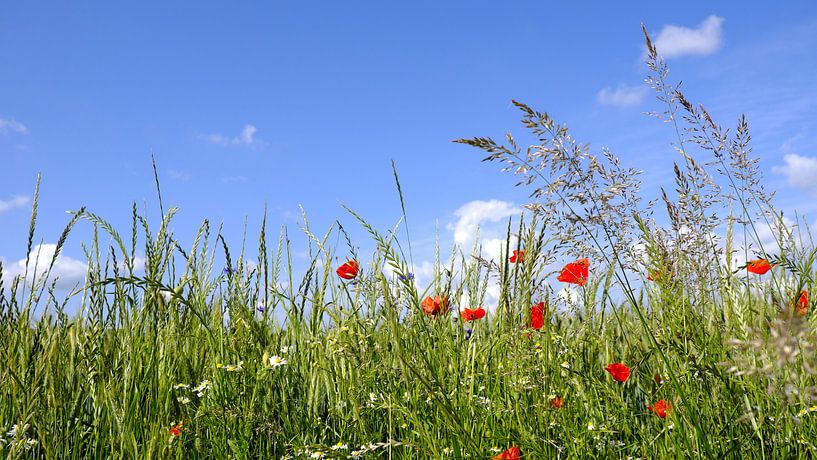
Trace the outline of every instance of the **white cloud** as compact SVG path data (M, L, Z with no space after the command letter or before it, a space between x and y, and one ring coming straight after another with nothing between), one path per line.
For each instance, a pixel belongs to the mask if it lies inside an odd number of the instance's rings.
M60 254L51 270L50 279L59 278L57 286L62 287L72 287L84 280L88 269L87 263ZM30 283L36 278L38 279L46 273L56 250L56 244L40 244L32 248L29 258L29 268L26 280ZM26 275L26 259L22 259L4 266L4 281L8 283L15 277Z
M817 157L803 156L796 154L785 154L784 159L785 166L773 166L772 171L777 174L781 174L785 176L789 185L795 187L802 189L817 195L817 182L814 181L817 176Z
M265 146L265 142L258 139L255 136L257 129L253 124L246 124L239 135L234 137L226 136L220 133L209 134L202 136L205 140L211 143L226 146L238 146L261 147Z
M430 283L434 276L434 263L431 261L424 261L414 266L414 270L415 280L418 284L425 284Z
M0 213L1 213L17 208L23 207L28 205L31 199L27 196L17 195L6 201L0 200Z
M28 128L23 124L13 119L0 118L0 134L5 134L9 132L14 132L20 134L28 134Z
M687 55L708 55L714 53L720 48L722 40L722 24L724 19L715 15L711 15L701 22L697 28L691 28L673 25L667 25L663 27L654 40L654 44L659 54L665 58L672 58Z
M569 308L574 308L578 307L581 299L580 293L575 289L569 286L565 286L557 292L556 297L566 304Z
M647 88L642 86L635 86L619 85L614 91L611 87L607 87L597 92L597 101L602 104L624 107L640 104L647 93Z
M140 272L144 271L146 261L145 257L140 255L135 255L132 261L133 263L133 268L134 272ZM124 268L124 262L122 265L123 265Z
M454 241L463 251L469 252L476 236L477 229L481 227L481 232L484 237L479 240L487 259L497 259L504 244L504 238L494 237L481 226L485 222L497 222L511 216L521 213L522 209L509 202L493 199L488 201L477 200L469 202L457 209L454 213L457 220L446 227L453 232Z

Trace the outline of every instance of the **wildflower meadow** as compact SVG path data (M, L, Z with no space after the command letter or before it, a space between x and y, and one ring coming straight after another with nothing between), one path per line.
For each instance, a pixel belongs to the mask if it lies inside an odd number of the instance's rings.
M165 208L159 176L154 177L160 220L152 220L134 204L130 228L116 228L92 209L71 209L49 267L26 264L25 272L0 286L0 455L9 458L191 458L360 459L813 458L817 455L817 325L812 305L817 253L805 221L782 218L758 168L745 118L728 130L684 94L644 29L646 66L659 109L655 114L674 144L675 168L658 197L643 194L641 171L609 150L595 151L549 115L514 100L522 126L501 140L453 132L463 150L509 174L531 195L524 211L508 220L499 258L488 258L478 239L473 247L438 248L431 282L417 282L408 217L413 202L401 189L399 168L393 163L395 205L402 217L393 228L377 228L355 209L340 205L336 225L313 229L305 215L298 228L257 228L238 246L229 245L215 224L205 220L198 229L172 229L177 207ZM58 290L50 270L72 233L80 226L93 229L93 239L82 242L88 265L85 281L66 292ZM307 269L294 269L292 242L299 237L308 249ZM38 199L35 192L27 243L28 255L38 239ZM346 229L361 228L370 240L354 242ZM762 244L761 227L771 231L775 245ZM498 302L486 305L487 291L494 289Z

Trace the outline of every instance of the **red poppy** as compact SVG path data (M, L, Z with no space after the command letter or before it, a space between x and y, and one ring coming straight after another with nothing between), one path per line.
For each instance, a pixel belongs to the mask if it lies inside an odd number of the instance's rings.
M747 262L746 269L751 273L762 275L768 272L772 267L767 259L756 259Z
M537 330L541 329L544 325L545 321L544 316L545 309L544 302L537 303L538 304L531 306L530 315L530 323L532 328Z
M431 316L435 316L439 315L442 309L447 308L448 304L448 300L444 297L438 295L433 297L427 297L423 301L421 306L424 314Z
M631 373L630 369L625 365L621 363L613 363L608 365L605 369L613 378L615 380L619 382L625 382L629 377Z
M520 263L524 262L525 252L525 250L513 250L512 254L509 258L509 262L512 263Z
M492 456L492 460L517 460L521 459L521 455L520 450L518 446L513 446L505 451L493 457Z
M805 316L808 310L809 300L809 295L807 291L803 290L800 294L798 301L798 305L795 313L799 316Z
M557 279L559 281L583 286L586 284L588 277L589 261L587 258L583 258L567 264L562 270Z
M466 321L471 321L480 319L484 317L486 313L485 309L482 307L478 307L477 309L473 309L465 308L461 313L462 318Z
M663 419L666 418L667 414L672 411L672 406L671 402L668 402L662 399L655 403L654 405L648 406L649 411L653 413L657 416Z
M338 276L344 279L349 280L354 278L358 275L359 267L357 260L351 259L336 269L336 272Z
M556 396L550 399L550 404L551 408L556 409L561 409L563 405L564 401L561 397Z
M173 426L169 429L169 432L170 436L175 437L179 437L181 434L182 423L178 423Z
M649 273L651 274L648 274L647 280L652 281L660 280L663 281L663 277L660 273L656 272L655 274ZM670 274L670 278L674 278L674 273Z

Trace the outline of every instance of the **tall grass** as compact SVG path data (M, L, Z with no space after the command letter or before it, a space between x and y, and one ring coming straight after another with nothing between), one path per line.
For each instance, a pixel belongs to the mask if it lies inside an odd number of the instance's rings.
M446 262L438 253L434 279L427 286L415 283L404 196L394 169L406 240L398 228L380 230L347 207L347 225L360 224L377 247L365 262L339 223L318 234L305 217L301 229L309 246L309 263L303 272L295 272L287 227L270 237L265 213L255 249L232 253L221 232L205 220L186 249L170 229L177 208L164 209L156 176L162 220L156 228L134 206L127 240L103 218L83 208L72 214L48 268L37 267L32 254L38 198L35 191L25 272L0 287L0 455L16 458L487 458L517 444L526 458L811 458L817 454L815 316L797 314L801 292L813 289L815 244L786 227L765 192L750 154L748 128L742 119L734 135L716 125L704 108L689 103L678 86L667 82L668 70L647 37L651 85L666 108L659 114L673 125L679 159L674 193L661 191L665 217L639 198L639 175L606 150L598 157L547 115L518 102L523 124L534 138L526 149L511 135L504 146L486 137L459 140L483 150L533 189L530 211L510 221L500 258L488 260L479 247L454 249ZM94 236L83 245L88 265L85 283L64 295L50 273L74 226L90 224ZM575 257L591 258L591 279L572 296L554 293L554 271ZM498 287L498 306L484 318L466 323L455 310L482 305L491 285ZM777 267L762 277L746 275L740 259L769 258ZM421 312L424 298L445 297L454 311L431 317ZM360 273L352 280L339 279L334 269L351 257L362 262ZM624 384L613 381L604 366L624 362L633 372ZM761 224L775 229L777 248L757 247ZM545 327L531 329L530 306L544 302ZM661 399L673 404L665 419L647 409ZM508 255L524 249L524 261L511 264Z

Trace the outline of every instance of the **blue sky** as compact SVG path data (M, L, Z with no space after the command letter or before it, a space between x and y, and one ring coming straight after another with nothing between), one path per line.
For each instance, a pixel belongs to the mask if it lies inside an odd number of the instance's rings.
M768 188L778 190L778 205L789 214L796 209L812 217L817 208L817 12L813 2L684 2L683 6L652 2L554 5L550 2L469 2L255 2L137 3L6 3L0 24L0 257L9 267L24 258L31 195L37 173L42 173L38 242L54 243L69 217L64 211L85 206L127 232L132 200L158 219L150 159L155 154L166 204L182 208L173 228L183 241L191 240L203 218L223 224L228 243L238 245L246 222L253 248L264 205L268 207L270 232L287 223L294 234L301 204L318 234L339 218L363 247L369 243L338 204L348 204L381 228L392 226L400 214L390 168L392 158L399 168L418 259L431 258L436 231L445 248L454 240L463 242L478 223L498 237L498 221L515 212L528 196L471 148L451 143L453 138L521 132L511 98L523 101L569 125L578 139L612 149L625 163L645 170L646 196L652 199L660 185L672 188L672 130L643 112L660 109L643 82L641 21L645 22L690 99L705 103L719 123L732 127L740 113L746 113ZM82 271L80 241L88 236L86 223L73 238L62 261L66 278Z

